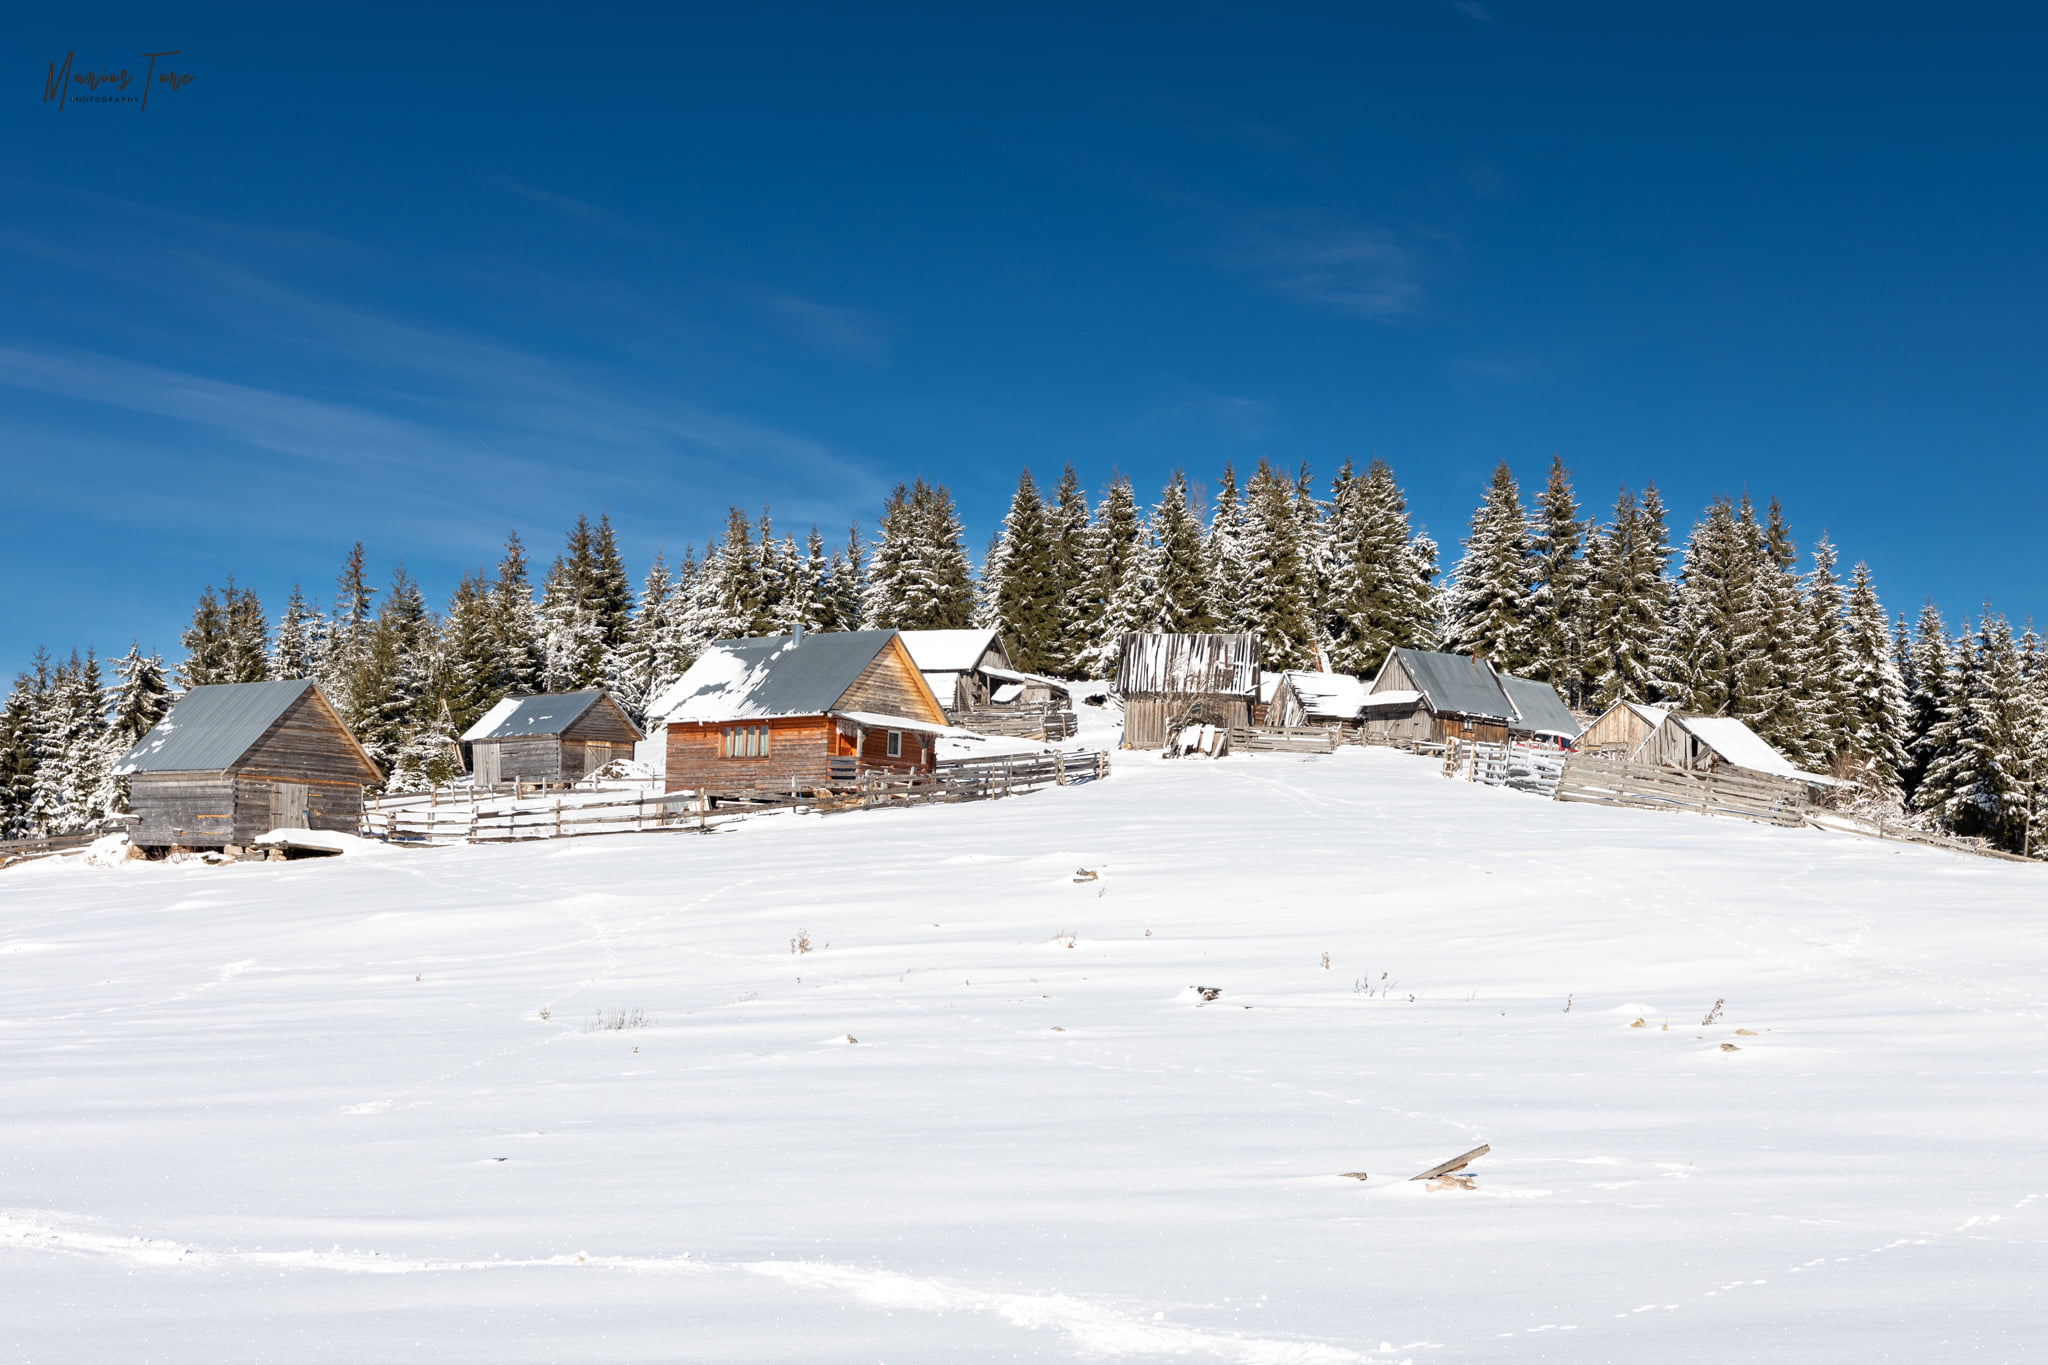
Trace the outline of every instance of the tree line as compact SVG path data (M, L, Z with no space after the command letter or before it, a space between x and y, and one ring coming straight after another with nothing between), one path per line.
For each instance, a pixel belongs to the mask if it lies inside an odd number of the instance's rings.
M295 586L275 620L232 578L199 594L175 672L132 647L107 681L92 653L56 664L40 653L0 711L0 827L12 835L90 828L124 799L110 763L192 685L315 677L396 789L416 789L455 774L455 738L503 696L607 687L635 717L714 640L795 630L1001 628L1019 668L1066 678L1108 677L1125 631L1257 632L1270 668L1327 668L1369 677L1398 644L1483 655L1504 671L1549 681L1582 713L1629 700L1742 719L1796 762L1853 780L1867 801L1938 828L2029 851L2039 840L2039 790L2048 773L2048 660L2031 626L2019 634L1989 609L1953 634L1930 602L1913 622L1887 616L1865 564L1843 576L1825 535L1801 555L1778 504L1715 498L1675 554L1657 488L1623 489L1604 516L1585 512L1557 458L1530 503L1504 461L1493 473L1448 575L1385 461L1342 465L1320 492L1307 465L1289 474L1264 459L1244 481L1226 464L1212 500L1178 471L1149 505L1119 476L1092 503L1070 465L1049 494L1025 471L977 570L949 491L921 478L890 492L870 539L856 525L831 546L815 526L801 540L735 508L702 555L656 556L634 590L608 517L579 518L536 588L524 543L512 533L495 567L465 574L437 613L401 564L374 588L360 543L347 554L325 609Z

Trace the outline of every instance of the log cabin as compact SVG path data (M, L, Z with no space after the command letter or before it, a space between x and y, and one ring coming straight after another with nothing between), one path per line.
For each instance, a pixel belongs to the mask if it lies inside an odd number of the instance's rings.
M600 771L614 759L630 758L642 733L622 708L602 689L502 699L461 736L475 785L486 788L516 782L569 783Z
M1696 772L1731 770L1799 780L1817 788L1840 785L1834 777L1803 771L1740 720L1732 717L1685 716L1670 712L1630 757L1630 761L1645 765L1674 767Z
M666 738L666 791L809 793L854 784L861 772L931 773L940 736L968 734L949 725L946 713L895 630L793 634L716 642L649 707L650 725Z
M1516 713L1489 662L1476 656L1432 652L1399 647L1392 650L1368 688L1362 711L1367 730L1397 741L1442 743L1451 740L1505 743Z
M1171 733L1191 723L1231 728L1249 726L1261 701L1261 642L1256 634L1168 634L1131 632L1122 636L1114 690L1122 700L1124 724L1123 748L1163 750Z
M271 829L311 829L355 833L363 820L363 786L382 781L381 773L314 682L299 680L196 686L185 694L159 724L116 762L114 773L128 777L132 843L143 848L221 849L246 846Z
M1012 673L1015 668L1000 632L994 629L949 629L899 631L899 637L936 698L951 713L971 711L989 706L999 685L989 669Z
M1668 709L1637 702L1619 700L1598 716L1580 737L1577 746L1580 752L1604 757L1626 759L1632 757L1644 742L1664 721L1670 713Z

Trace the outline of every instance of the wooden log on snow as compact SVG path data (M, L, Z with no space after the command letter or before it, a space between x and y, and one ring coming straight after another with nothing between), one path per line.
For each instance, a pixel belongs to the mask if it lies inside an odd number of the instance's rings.
M1490 1145L1482 1144L1481 1146L1412 1177L1410 1181L1422 1181L1456 1172L1472 1161L1490 1152Z

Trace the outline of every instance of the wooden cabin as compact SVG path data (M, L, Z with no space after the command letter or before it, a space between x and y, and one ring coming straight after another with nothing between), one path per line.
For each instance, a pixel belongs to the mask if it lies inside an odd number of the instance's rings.
M1669 713L1632 755L1631 762L1697 771L1733 770L1798 780L1813 786L1838 786L1833 777L1801 770L1742 721L1731 717L1701 717Z
M666 791L817 791L854 783L864 770L912 773L934 771L938 737L967 733L950 727L946 713L895 630L803 634L716 642L649 708L650 728L659 728L666 740Z
M1122 698L1124 724L1123 747L1135 749L1164 749L1169 733L1191 723L1240 728L1249 725L1260 702L1262 644L1256 634L1164 634L1132 632L1122 637L1114 691Z
M973 711L989 705L998 684L989 669L1011 672L1014 665L999 631L992 629L955 629L947 630L920 630L899 632L900 639L935 696L949 712Z
M1394 740L1441 743L1451 741L1506 743L1516 712L1489 661L1473 656L1397 648L1392 650L1368 688L1361 712L1366 729Z
M316 829L355 833L362 823L364 786L382 781L381 773L314 682L302 680L198 686L187 692L158 725L116 762L114 773L128 776L132 843L145 848L219 849L246 846L271 829Z
M1577 748L1583 753L1605 757L1627 759L1634 755L1644 742L1664 721L1670 713L1668 709L1626 700L1618 701L1597 717L1579 738Z
M488 788L515 782L570 783L599 771L615 759L631 758L642 733L620 706L603 689L502 699L461 736L475 785Z
M1349 674L1307 671L1288 671L1267 677L1276 680L1269 702L1269 724L1286 727L1320 726L1350 732L1363 728L1363 709L1368 694L1363 680Z

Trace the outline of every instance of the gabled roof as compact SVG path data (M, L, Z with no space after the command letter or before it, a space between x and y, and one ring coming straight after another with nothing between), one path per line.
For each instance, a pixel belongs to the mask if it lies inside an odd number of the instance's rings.
M233 766L314 684L310 678L281 681L197 686L189 690L151 731L116 762L115 774L178 772L222 772Z
M460 737L464 741L559 735L607 695L601 688L577 692L502 699Z
M1519 715L1510 728L1538 733L1576 738L1585 728L1572 713L1559 694L1549 685L1540 681L1499 674L1497 679Z
M1697 717L1672 715L1670 721L1693 735L1722 759L1733 766L1814 783L1834 785L1834 778L1803 771L1740 720L1732 717Z
M1670 709L1633 701L1624 700L1615 704L1625 707L1632 713L1653 728L1659 726L1671 713Z
M1281 684L1290 690L1305 717L1314 720L1351 721L1359 717L1366 701L1366 685L1358 678L1348 674L1305 671L1289 671L1281 675Z
M1397 658L1433 712L1512 720L1516 712L1489 662L1476 656L1433 652L1397 647L1389 656L1390 663ZM1387 667L1384 663L1374 685L1386 680Z
M1133 632L1122 637L1114 690L1125 696L1152 693L1255 695L1259 692L1260 639L1256 634L1169 634Z
M866 668L892 644L896 631L876 630L725 640L711 644L686 673L659 696L649 708L649 719L665 722L709 722L823 714L833 709Z
M956 673L977 671L992 646L1001 658L1008 660L1007 650L1002 647L997 629L906 630L898 633L918 669L926 673L942 672Z

